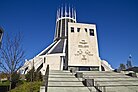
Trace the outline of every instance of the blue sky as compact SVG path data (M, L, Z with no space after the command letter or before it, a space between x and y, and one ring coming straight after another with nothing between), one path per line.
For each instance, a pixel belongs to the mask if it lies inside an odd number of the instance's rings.
M28 59L32 58L48 46L53 41L55 29L56 11L62 4L68 4L72 5L76 8L77 12L77 21L81 23L95 23L97 26L97 30L99 42L99 48L100 56L101 58L106 60L111 64L113 68L117 68L121 62L125 64L130 53L132 56L133 62L131 63L135 66L138 66L138 0L0 0L0 26L2 26L5 31L5 34L15 34L19 32L22 32L24 37L23 42L23 47L25 50L26 54L26 58Z

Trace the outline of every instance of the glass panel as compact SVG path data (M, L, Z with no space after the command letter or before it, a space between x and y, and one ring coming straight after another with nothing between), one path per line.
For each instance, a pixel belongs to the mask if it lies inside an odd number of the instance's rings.
M85 32L87 32L87 28L85 28Z
M71 32L74 32L74 27L71 27Z
M58 30L58 37L60 37L60 33L61 25L61 20L59 20L59 24L58 27L59 25Z
M89 29L90 32L90 36L94 36L94 29Z
M80 28L77 28L77 32L80 32Z
M65 19L63 19L62 22L62 37L65 36Z

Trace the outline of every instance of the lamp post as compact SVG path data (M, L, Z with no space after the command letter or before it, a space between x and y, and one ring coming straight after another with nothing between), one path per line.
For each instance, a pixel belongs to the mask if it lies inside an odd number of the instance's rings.
M0 27L0 48L1 48L1 41L2 41L3 33L4 32L2 28ZM1 74L0 74L0 81L3 82L1 81ZM1 65L1 62L0 62ZM0 72L1 73L1 72Z
M1 48L1 44L3 35L4 30L0 27L0 46Z

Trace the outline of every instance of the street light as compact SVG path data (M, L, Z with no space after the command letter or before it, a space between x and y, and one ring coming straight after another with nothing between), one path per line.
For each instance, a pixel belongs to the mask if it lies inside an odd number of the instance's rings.
M3 35L4 30L0 27L0 46L1 48L1 44Z
M4 32L2 28L0 27L0 48L1 48L1 41L2 41L3 32ZM1 81L1 75L0 75L0 81L3 82ZM0 62L1 65L1 62ZM1 73L0 73L1 74Z

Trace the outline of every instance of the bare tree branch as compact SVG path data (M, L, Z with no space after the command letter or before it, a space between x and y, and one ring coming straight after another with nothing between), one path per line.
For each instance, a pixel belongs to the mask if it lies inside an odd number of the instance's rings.
M5 71L11 74L16 71L21 67L24 62L24 50L22 48L22 37L21 33L18 34L13 37L8 36L10 35L6 35L6 38L4 43L3 41L3 45L0 52L1 56L0 67Z

